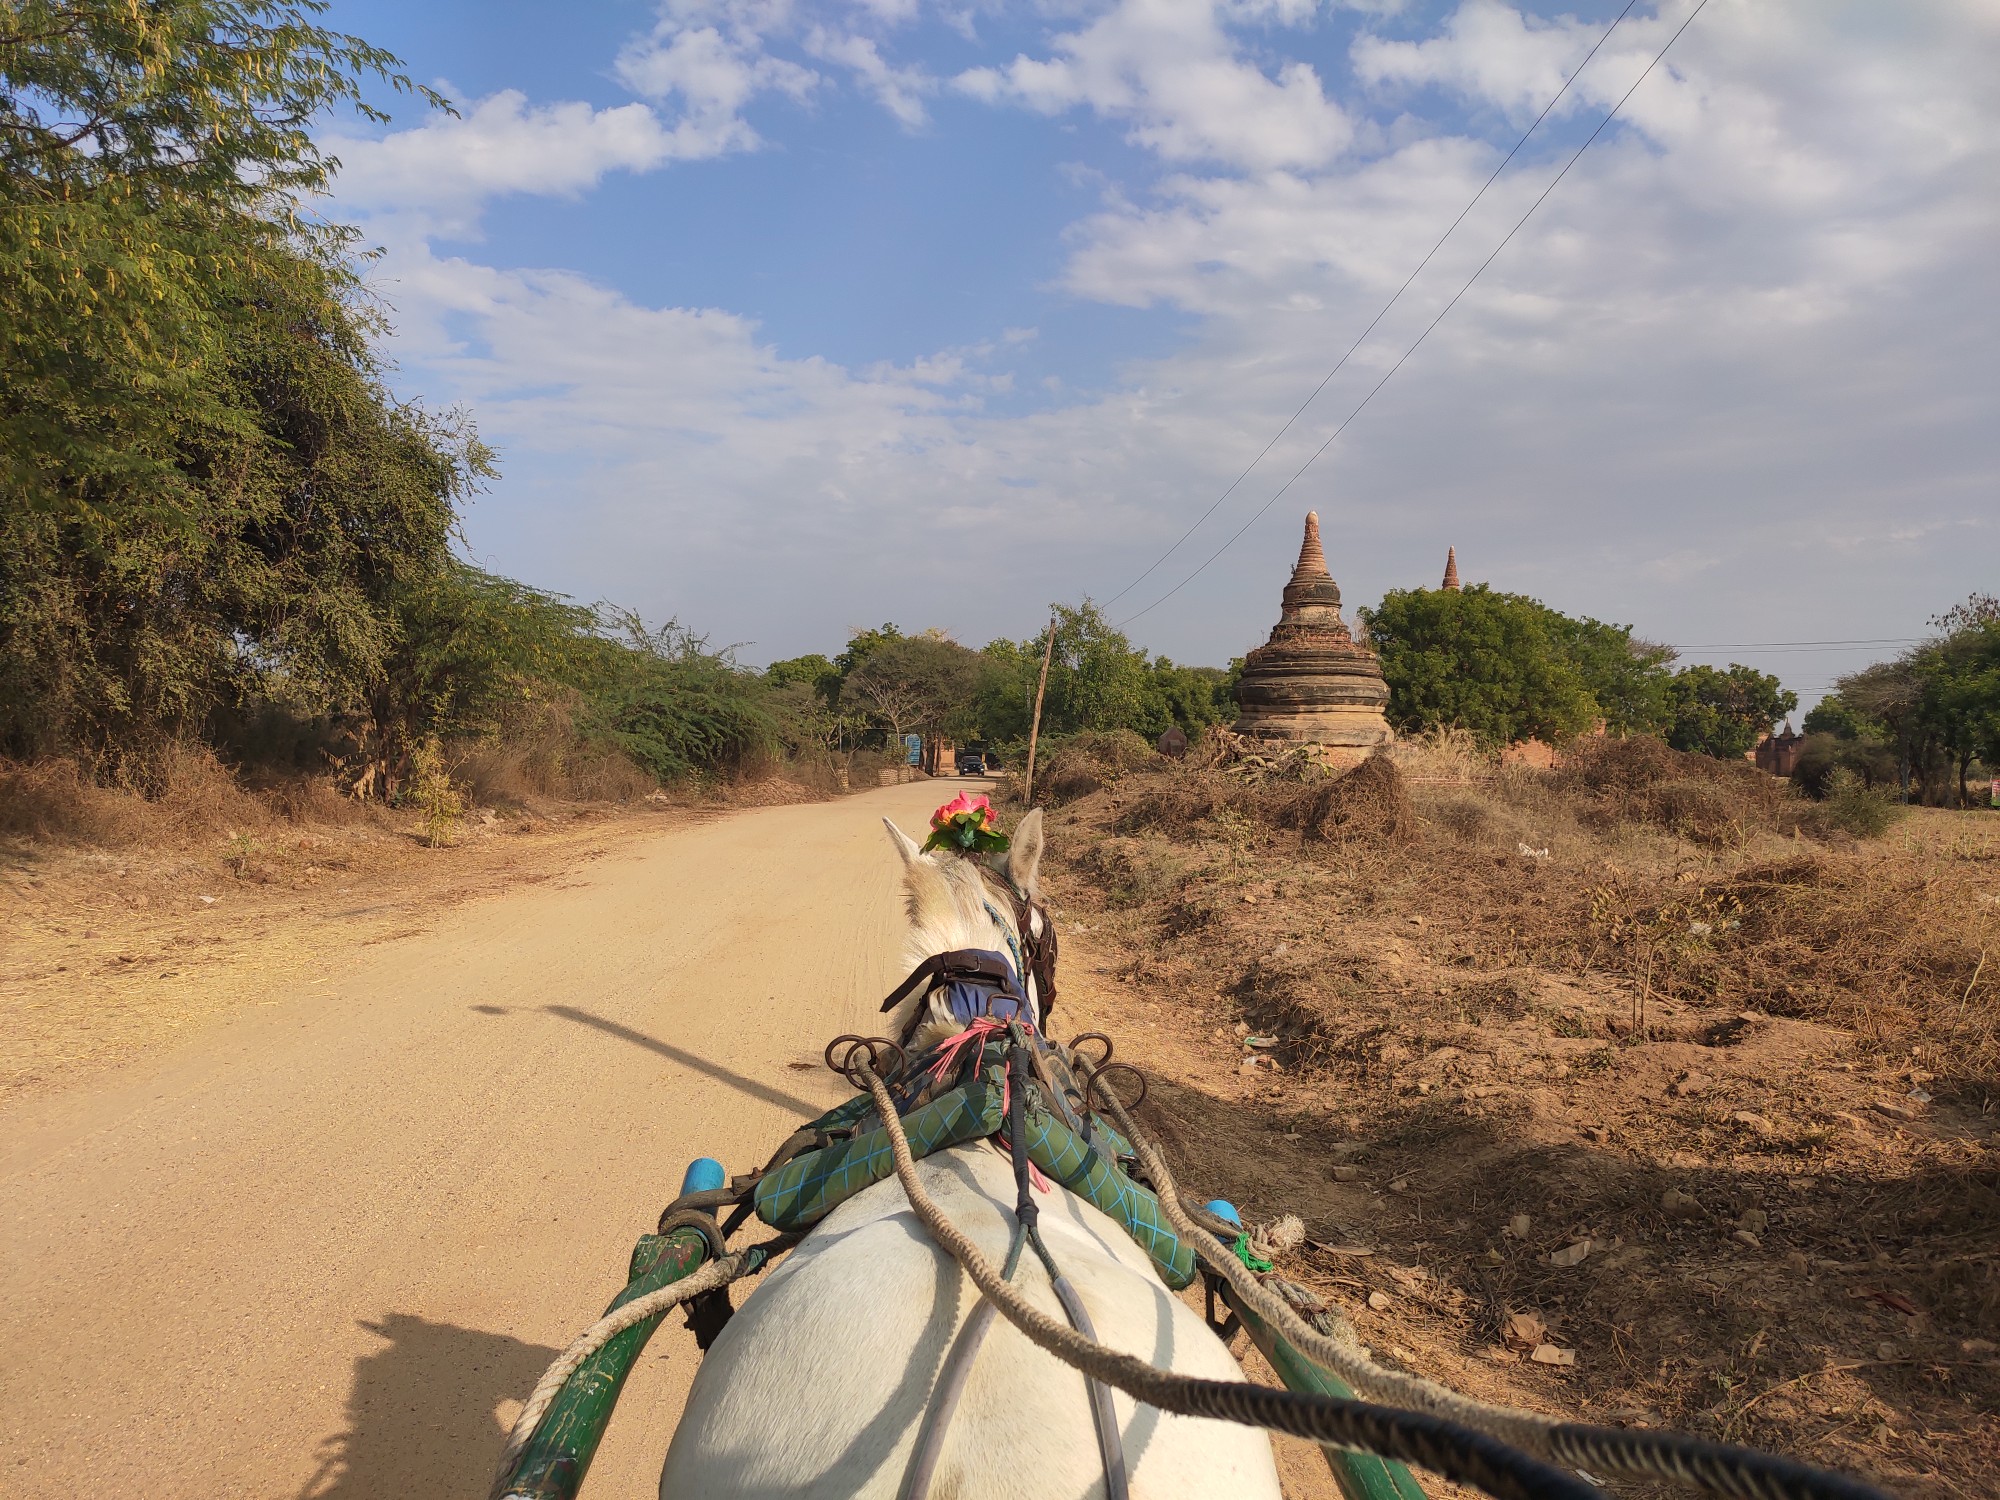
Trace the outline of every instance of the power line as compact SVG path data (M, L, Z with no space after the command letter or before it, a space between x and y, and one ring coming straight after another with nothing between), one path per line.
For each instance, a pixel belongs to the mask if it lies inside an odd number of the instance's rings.
M1324 442L1263 505L1216 550L1168 592L1117 624L1120 630L1166 602L1232 547L1237 540L1269 510L1334 442L1420 346L1497 257L1623 107L1705 6L1708 0L1701 0L1640 76L1613 107L1493 251L1383 377L1377 382Z
M1722 655L1739 651L1781 654L1838 654L1873 649L1863 645L1819 646L1794 646L1776 645L1772 646L1744 647L1673 647L1676 652L1686 655Z
M1184 531L1165 552L1120 591L1103 602L1106 608L1132 591L1178 550L1221 506L1294 425L1404 294L1511 162L1638 1L1629 0L1625 8L1601 36L1470 201L1357 338L1278 431L1197 520Z
M1810 648L1836 648L1916 643L1918 638L1867 638L1832 640L1716 643L1676 646L1672 649L1686 651L1745 649Z

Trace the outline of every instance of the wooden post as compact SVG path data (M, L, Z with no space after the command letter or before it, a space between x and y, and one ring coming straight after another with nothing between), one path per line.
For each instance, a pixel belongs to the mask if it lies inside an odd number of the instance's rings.
M1032 807L1032 794L1040 721L1047 678L1050 666L1057 616L1052 610L1038 682L1032 718L1023 791L1023 808Z

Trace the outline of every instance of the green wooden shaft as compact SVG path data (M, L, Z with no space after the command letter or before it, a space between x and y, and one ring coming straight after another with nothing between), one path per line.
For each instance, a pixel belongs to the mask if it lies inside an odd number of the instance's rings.
M1333 1374L1308 1359L1239 1300L1230 1289L1224 1288L1223 1297L1288 1390L1352 1399L1355 1392ZM1425 1500L1424 1492L1405 1464L1332 1446L1321 1447L1335 1481L1346 1500Z
M600 1442L626 1378L664 1315L664 1311L616 1335L574 1371L543 1419L523 1453L506 1494L534 1500L574 1500ZM606 1312L693 1273L708 1257L707 1244L700 1232L680 1228L664 1236L649 1234L638 1239L631 1260L628 1285L607 1307Z

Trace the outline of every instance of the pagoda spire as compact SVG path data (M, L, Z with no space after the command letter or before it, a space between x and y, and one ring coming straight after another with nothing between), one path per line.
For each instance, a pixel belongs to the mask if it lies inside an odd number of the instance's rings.
M1441 588L1447 591L1457 591L1461 588L1454 547L1448 547L1448 557Z
M1301 549L1292 577L1293 582L1300 583L1330 576L1321 541L1317 511L1310 511L1306 518Z

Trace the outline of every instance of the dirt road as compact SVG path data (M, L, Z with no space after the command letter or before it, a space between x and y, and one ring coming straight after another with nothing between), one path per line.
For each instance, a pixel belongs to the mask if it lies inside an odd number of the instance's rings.
M845 1094L817 1062L826 1038L871 1025L875 1001L893 983L901 921L894 859L878 818L921 828L939 788L921 783L822 804L758 810L632 842L556 887L533 887L454 911L435 933L330 952L324 970L151 1062L0 1113L0 1203L6 1217L0 1315L0 1494L115 1497L483 1496L504 1425L558 1345L593 1318L619 1283L626 1257L695 1154L752 1166L802 1117ZM696 1357L690 1336L670 1318L632 1379L585 1493L601 1500L649 1495Z

